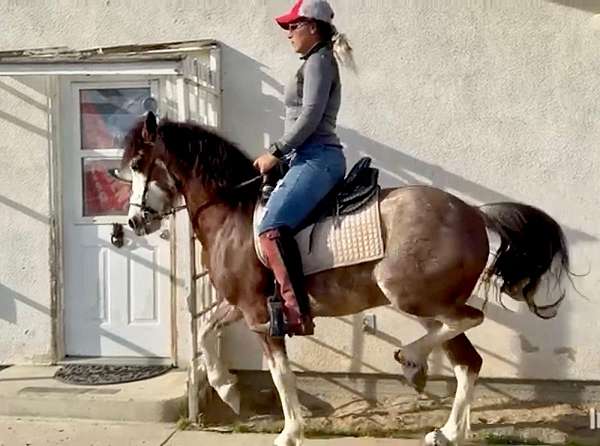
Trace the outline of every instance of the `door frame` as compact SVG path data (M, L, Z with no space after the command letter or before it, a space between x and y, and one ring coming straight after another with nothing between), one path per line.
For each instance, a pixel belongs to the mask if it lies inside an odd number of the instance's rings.
M53 48L14 51L0 62L0 75L15 77L37 76L45 79L48 132L48 172L50 204L49 227L50 250L49 263L50 281L49 285L51 330L48 347L50 363L56 364L65 358L64 306L64 255L63 165L61 145L64 140L61 89L61 80L66 77L85 81L96 75L106 79L113 75L116 81L135 74L137 79L146 76L170 80L160 83L161 99L169 98L169 103L163 106L170 117L180 120L201 118L198 122L218 128L222 125L221 43L213 39L195 40L81 49ZM213 296L204 280L197 288L195 277L196 265L190 263L199 247L187 218L171 216L170 226L171 236L171 336L172 364L186 366L189 360L192 367L197 354L197 320L194 316L196 307L204 308ZM200 102L195 103L201 108L193 109L190 102L191 98L189 88L197 94L204 94L211 98L208 108ZM202 107L207 116L196 115Z

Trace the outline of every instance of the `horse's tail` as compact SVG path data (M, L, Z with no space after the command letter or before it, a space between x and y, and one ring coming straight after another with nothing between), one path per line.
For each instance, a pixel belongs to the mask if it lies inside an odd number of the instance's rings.
M529 205L508 202L483 205L479 208L487 228L499 235L501 242L494 259L483 278L489 283L493 275L501 279L501 291L518 300L526 301L531 311L541 318L548 319L556 316L558 307L565 296L565 290L561 285L563 274L569 274L569 254L564 234L559 224L543 211ZM557 294L558 298L553 304L541 306L536 305L534 298L543 277L554 280L555 285L553 289L547 288L547 294Z

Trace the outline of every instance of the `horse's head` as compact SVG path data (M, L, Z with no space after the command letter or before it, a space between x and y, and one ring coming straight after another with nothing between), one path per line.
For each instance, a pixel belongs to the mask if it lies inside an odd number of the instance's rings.
M123 158L123 167L131 170L132 189L129 212L129 224L139 236L159 230L161 219L182 207L175 207L175 202L181 192L192 196L189 210L195 220L198 211L218 203L234 208L241 206L252 209L258 195L258 177L250 159L233 144L212 130L194 122L175 122L163 119L159 126L155 114L149 112L144 120L139 121L130 131L126 138L125 152Z
M156 116L150 111L144 119L139 121L129 132L125 141L125 150L122 162L122 168L130 170L132 187L128 216L128 223L138 236L152 233L160 229L162 218L173 211L178 194L175 180L168 171L161 156L161 149L162 145L158 139L158 125Z

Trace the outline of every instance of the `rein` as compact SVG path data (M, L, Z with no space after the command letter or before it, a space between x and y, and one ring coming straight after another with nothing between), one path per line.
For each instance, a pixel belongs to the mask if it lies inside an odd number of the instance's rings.
M218 204L218 200L214 198L207 200L198 207L192 217L192 222L196 221L200 213L213 205ZM233 191L241 189L258 181L258 180L262 180L263 177L260 174L254 177L239 184L235 186L231 189Z

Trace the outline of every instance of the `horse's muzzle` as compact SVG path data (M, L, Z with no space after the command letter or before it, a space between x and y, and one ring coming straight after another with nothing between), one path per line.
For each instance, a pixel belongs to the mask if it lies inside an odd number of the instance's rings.
M141 236L145 235L145 224L144 220L142 216L138 214L136 214L129 219L128 223L130 228L134 231L136 235Z

